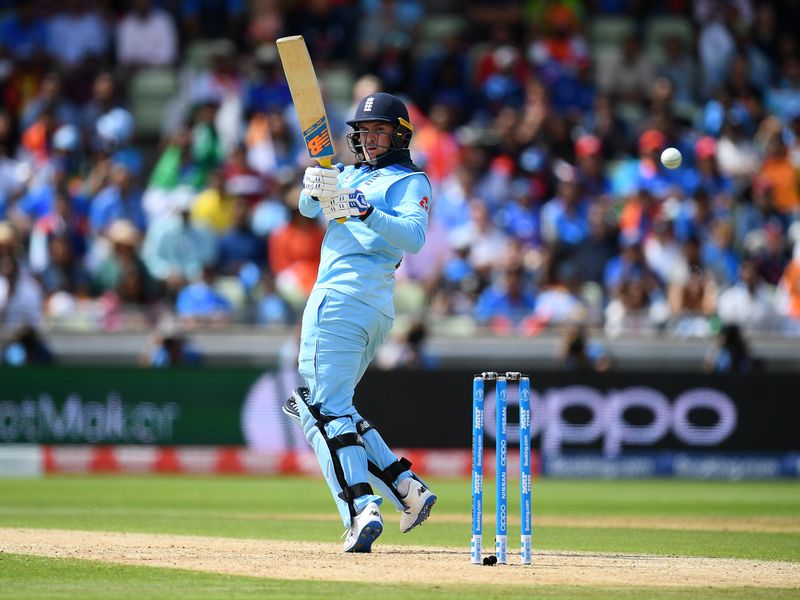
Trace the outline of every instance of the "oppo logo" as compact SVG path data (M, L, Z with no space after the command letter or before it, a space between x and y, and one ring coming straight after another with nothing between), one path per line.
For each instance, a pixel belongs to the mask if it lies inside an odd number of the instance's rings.
M619 454L624 446L647 446L657 443L670 433L687 446L715 446L727 439L735 429L737 422L736 406L726 394L711 388L694 388L681 393L672 402L657 390L646 387L634 387L612 390L605 393L587 386L569 386L562 388L550 388L542 395L533 393L531 403L531 438L541 435L542 452L557 455L565 445L589 445L601 442L605 455L612 456ZM626 416L632 409L648 415L644 423L632 424ZM511 423L508 428L509 444L519 443L519 427ZM486 419L488 436L494 437L496 433L495 419ZM714 416L705 423L695 422L698 410ZM494 398L489 394L486 401L486 412L495 412ZM581 418L579 422L566 416L577 409L588 418ZM517 404L516 394L510 394L508 404Z

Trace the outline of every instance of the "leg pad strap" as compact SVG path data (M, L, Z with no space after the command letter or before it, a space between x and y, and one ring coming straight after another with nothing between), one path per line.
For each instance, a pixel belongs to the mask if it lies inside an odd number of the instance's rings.
M363 441L358 433L346 433L332 438L328 436L325 430L325 424L340 418L353 418L349 416L324 416L317 406L306 404L307 408L316 421L315 425L325 441L330 451L333 469L337 480L342 490L338 495L342 500L347 502L351 518L354 518L356 513L354 500L360 496L373 494L372 486L365 482L360 482L348 486L341 463L336 450L350 446L359 446L364 447Z
M386 485L388 489L392 491L397 498L402 502L402 499L394 483L397 477L405 471L410 470L412 463L404 457L402 457L382 470L372 462L368 462L368 469L371 474Z
M341 499L346 501L352 508L353 504L353 501L357 498L364 495L373 495L373 488L367 482L361 482L343 488L341 493L337 494Z

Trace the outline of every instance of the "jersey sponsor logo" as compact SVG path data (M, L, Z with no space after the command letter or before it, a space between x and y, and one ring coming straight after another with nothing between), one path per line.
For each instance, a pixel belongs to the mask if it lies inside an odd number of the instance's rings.
M425 196L420 200L419 204L426 212L429 211L429 200L427 196Z

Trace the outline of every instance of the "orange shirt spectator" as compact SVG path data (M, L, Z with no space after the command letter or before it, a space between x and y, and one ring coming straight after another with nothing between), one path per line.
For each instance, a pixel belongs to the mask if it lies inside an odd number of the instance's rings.
M420 127L414 138L414 149L417 155L422 154L420 158L424 161L426 173L433 183L439 183L455 171L461 157L459 144L454 134L450 131L452 126L451 111L448 107L442 104L434 104L430 111L430 121Z
M270 269L276 278L276 282L280 290L292 296L301 295L308 297L316 280L320 259L320 251L325 232L316 221L307 219L294 209L290 222L271 234L269 240L269 257Z
M798 190L798 175L788 156L784 145L779 138L775 138L769 144L766 157L759 175L772 185L773 190L774 204L779 211L785 214L790 213L800 208L800 190Z

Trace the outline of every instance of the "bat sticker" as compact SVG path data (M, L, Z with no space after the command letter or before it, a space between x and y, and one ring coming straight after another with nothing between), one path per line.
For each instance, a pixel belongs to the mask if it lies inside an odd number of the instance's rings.
M326 117L322 117L310 127L304 131L304 137L309 154L311 158L332 157L334 154L334 148L330 136Z

